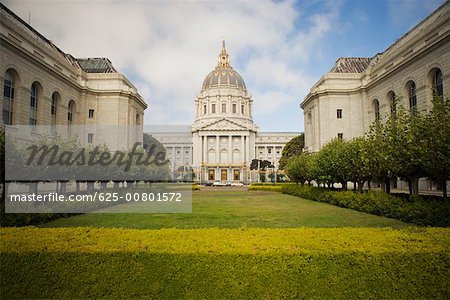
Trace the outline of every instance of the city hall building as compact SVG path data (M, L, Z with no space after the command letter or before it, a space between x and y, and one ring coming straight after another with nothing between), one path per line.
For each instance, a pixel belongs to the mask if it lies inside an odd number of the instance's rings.
M258 180L258 174L249 170L252 159L269 160L277 170L284 145L300 133L292 132L258 132L258 126L253 122L252 113L253 100L241 75L231 66L224 41L217 65L206 77L195 101L195 119L192 125L190 133L185 135L175 133L171 134L152 134L166 147L168 157L174 170L184 166L191 166L195 174L195 180L201 182L211 182L215 181L228 182L249 182Z
M440 96L450 97L450 2L446 1L443 5L390 46L383 52L369 58L349 57L339 58L330 71L322 76L299 105L304 111L305 145L305 152L317 152L326 144L336 137L350 140L366 133L375 120L387 118L391 113L391 109L396 103L412 110L429 111L432 106L433 90ZM430 188L422 181L421 188Z
M131 82L122 74L118 72L107 58L75 58L59 48L2 4L0 4L0 41L1 45L0 72L3 99L0 103L1 118L0 127L7 125L53 125L58 128L71 128L69 127L85 128L77 133L81 144L107 144L110 150L129 149L137 142L142 142L143 130L143 115L147 105Z

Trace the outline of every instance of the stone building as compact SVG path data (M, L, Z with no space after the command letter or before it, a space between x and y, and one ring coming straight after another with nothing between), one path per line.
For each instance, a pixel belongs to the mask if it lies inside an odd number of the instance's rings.
M339 58L331 70L320 78L300 104L304 112L305 144L305 152L317 152L327 143L334 138L350 139L363 135L376 119L385 119L390 115L395 105L401 105L412 110L426 111L431 108L434 89L440 96L450 97L450 2L446 1L443 5L390 46L384 51L370 58L361 58L349 57Z
M396 98L399 105L419 110L427 110L431 108L434 87L440 95L450 96L450 24L449 20L450 12L450 2L446 3L412 29L383 52L369 58L361 58L349 57L339 58L331 70L320 78L299 106L304 110L305 150L309 152L319 151L323 146L335 137L340 137L347 139L363 135L369 128L376 118L384 118L391 113L392 99Z
M167 148L167 156L170 160L174 169L184 165L192 167L196 175L194 180L202 182L220 181L225 182L249 182L258 180L258 175L248 169L253 158L271 161L277 169L282 150L286 143L299 134L294 132L258 132L258 126L253 122L252 113L253 100L240 74L231 67L224 41L217 66L206 77L195 101L195 119L191 129L192 135L167 134L154 136Z
M82 144L107 144L111 150L130 148L136 142L142 142L143 115L147 105L131 82L122 74L118 72L107 58L75 58L59 48L2 4L0 4L0 54L0 77L2 84L3 101L0 101L1 120L0 125L56 125L57 130L66 130L72 126L78 128L78 138Z

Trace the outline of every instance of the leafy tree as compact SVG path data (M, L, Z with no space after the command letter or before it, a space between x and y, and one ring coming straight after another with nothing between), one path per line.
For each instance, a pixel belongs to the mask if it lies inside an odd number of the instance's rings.
M143 148L149 151L154 148L153 153L166 153L166 150L164 146L159 141L149 134L147 133L143 133Z
M370 169L369 160L368 143L366 139L362 137L359 137L347 142L347 148L348 154L350 158L350 168L348 168L350 180L355 183L354 187L356 190L356 185L361 193L363 186L364 182L370 178Z
M285 170L286 173L290 179L290 180L294 181L298 184L300 182L302 187L306 181L310 182L312 179L311 168L312 156L305 153L291 157L288 161Z
M280 157L279 164L279 169L285 169L287 163L290 158L300 154L303 152L305 141L304 137L304 133L301 133L301 134L295 137L288 142L283 149L281 159Z
M425 118L425 124L424 128L428 131L422 135L423 146L425 151L422 151L424 158L425 169L429 176L442 185L444 199L447 198L447 192L446 181L450 179L450 101L448 98L444 99L436 95L433 100L433 106L431 111Z
M250 170L258 170L264 171L268 168L272 168L274 167L272 163L270 161L266 160L253 159L250 166Z

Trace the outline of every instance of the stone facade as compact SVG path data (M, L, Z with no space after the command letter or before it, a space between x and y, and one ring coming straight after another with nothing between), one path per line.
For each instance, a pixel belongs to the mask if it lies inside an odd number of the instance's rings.
M131 148L135 142L142 142L143 115L147 105L134 86L124 75L117 72L108 59L100 58L77 59L65 53L3 5L0 3L0 35L1 43L0 76L3 99L0 103L1 118L0 125L61 125L65 127L73 125L83 125L86 129L79 137L81 144L106 144L113 150ZM108 127L107 134L101 133L100 126Z
M171 134L153 135L167 148L167 157L171 162L174 170L184 165L191 165L196 175L195 180L203 183L216 181L229 182L244 182L257 181L257 174L252 174L249 169L251 161L255 158L269 160L277 167L283 148L287 142L299 134L294 132L284 133L258 133L258 126L253 122L252 113L253 98L246 88L244 80L230 65L224 42L223 44L218 63L215 69L206 76L201 90L198 94L195 103L196 116L192 128L192 135L188 138L184 135Z
M339 58L330 72L326 73L311 89L310 93L306 96L300 106L304 111L305 143L305 150L309 152L319 151L324 145L334 138L339 137L350 139L365 134L376 118L386 118L391 112L392 97L394 94L398 104L408 108L426 111L430 109L433 95L433 88L438 88L440 93L446 96L450 96L450 24L449 20L450 12L450 4L448 1L437 10L398 40L387 49L371 58Z

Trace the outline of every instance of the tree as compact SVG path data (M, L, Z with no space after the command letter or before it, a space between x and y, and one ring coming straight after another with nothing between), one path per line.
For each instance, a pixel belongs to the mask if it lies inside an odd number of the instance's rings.
M159 141L149 134L147 133L143 133L143 148L147 150L148 151L153 148L153 153L158 153L158 152L166 154L166 150L164 146Z
M425 168L427 174L431 178L437 181L442 187L444 198L447 198L447 192L446 181L450 179L450 101L448 98L444 99L436 95L433 100L433 106L431 111L425 118L425 127L428 131L422 136L423 146L426 151L423 151Z
M288 176L290 180L294 181L298 184L300 182L302 187L306 181L310 182L312 177L311 174L311 156L307 154L303 153L302 154L291 157L288 161L286 165L285 171Z
M250 170L259 170L264 171L268 168L272 168L274 167L272 163L270 161L266 160L253 159L250 166Z
M356 188L356 185L361 193L363 186L364 182L370 178L370 169L369 160L368 143L366 139L362 137L359 137L347 142L347 147L348 153L351 158L350 162L349 175L351 181L355 183L354 188Z
M284 170L288 161L290 158L300 154L303 152L305 140L304 139L304 133L301 133L301 134L295 137L288 142L283 149L281 159L280 157L279 164L279 169L280 169Z

